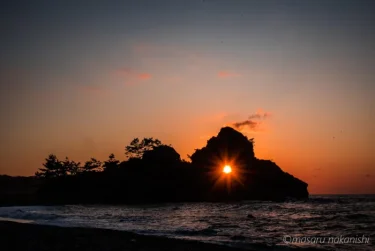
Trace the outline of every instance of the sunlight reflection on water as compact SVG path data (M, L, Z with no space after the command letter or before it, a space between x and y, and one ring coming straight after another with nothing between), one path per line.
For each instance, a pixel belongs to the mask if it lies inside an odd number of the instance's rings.
M86 206L74 205L59 206L7 207L0 208L0 217L17 219L24 221L51 225L92 227L131 231L143 234L155 235L241 246L257 245L256 249L279 248L286 246L282 241L283 235L337 236L344 235L365 235L375 239L375 196L355 196L351 197L333 196L311 196L310 200L303 202L287 202L283 203L265 202L211 203L182 203L136 206L122 206L90 205ZM368 250L369 246L363 245L346 245L344 250ZM325 244L318 247L329 250L343 250L342 246ZM315 249L317 244L310 244Z

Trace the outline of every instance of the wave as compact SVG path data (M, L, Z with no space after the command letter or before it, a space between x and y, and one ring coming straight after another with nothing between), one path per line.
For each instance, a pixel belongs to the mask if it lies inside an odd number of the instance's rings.
M312 234L327 235L355 234L360 233L372 237L375 229L375 219L374 202L368 203L371 198L365 198L365 202L361 203L344 204L348 201L361 200L357 198L339 196L315 196L304 202L283 202L277 203L259 202L227 204L197 203L169 204L156 207L89 205L41 206L7 207L0 208L0 217L27 220L32 220L37 224L45 224L65 226L76 226L104 228L135 232L140 234L164 236L179 239L187 239L206 242L225 243L229 245L242 245L246 248L252 248L256 250L320 250L318 248L324 248L330 250L339 250L329 246L319 247L287 245L282 245L281 237L284 233L291 234L308 233ZM356 250L368 250L364 244L363 246L356 246Z
M173 232L177 235L194 236L198 235L205 236L213 236L217 234L218 232L214 229L212 227L208 227L208 228L197 230L179 229Z
M331 203L343 204L362 203L370 203L375 202L375 195L351 195L353 196L346 195L343 195L339 196L312 196L305 202L312 203L324 204Z
M41 212L35 212L25 211L21 209L17 209L15 210L1 210L0 213L0 217L7 218L16 219L31 220L35 221L42 220L54 220L58 219L65 218L64 216L57 214L53 213Z
M372 218L370 217L372 216L361 213L356 213L354 214L350 214L345 216L345 218L352 220L357 220L361 219L361 220L363 219L364 220Z
M373 220L374 217L371 215L369 215L361 213L354 213L352 214L339 214L325 217L326 221L345 221L349 220L354 221L364 221Z
M309 198L307 201L307 202L312 203L324 204L331 203L337 203L338 201L338 199L330 198L318 197L316 198Z

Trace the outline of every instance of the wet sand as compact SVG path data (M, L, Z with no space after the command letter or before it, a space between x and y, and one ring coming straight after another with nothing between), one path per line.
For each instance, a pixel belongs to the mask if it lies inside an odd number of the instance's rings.
M202 250L206 251L215 250L224 251L235 250L239 251L244 249L233 248L225 246L204 243L193 241L178 240L161 237L145 236L123 231L88 228L70 228L22 223L7 221L0 221L0 250L26 251L31 250L41 251L48 250L72 250L89 251L102 250L106 251L113 250L119 250L155 251L160 250L187 251Z

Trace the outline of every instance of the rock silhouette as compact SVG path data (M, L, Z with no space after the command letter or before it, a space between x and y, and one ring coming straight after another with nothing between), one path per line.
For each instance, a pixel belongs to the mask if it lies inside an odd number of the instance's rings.
M202 201L272 200L284 200L289 198L300 199L308 198L307 184L280 169L275 163L269 160L262 160L254 157L254 139L249 139L239 132L229 127L223 127L217 135L208 140L205 147L198 149L190 156L191 162L184 161L172 146L162 144L158 139L146 138L141 141L137 139L133 140L130 146L126 148L126 153L131 155L128 160L120 162L113 154L109 155L108 160L102 162L96 159L92 158L82 166L79 162L70 161L67 157L61 162L55 155L50 154L43 165L36 174L38 189L35 196L29 197L28 203L40 204L107 203L148 203ZM224 173L222 168L226 165L230 165L233 170L229 173Z
M162 165L170 165L177 164L181 162L181 160L180 156L173 147L165 145L161 145L156 147L151 150L146 151L143 153L142 160L146 162L151 163Z
M262 160L255 157L253 147L254 143L253 139L249 139L239 132L230 127L223 127L220 131L218 135L209 139L206 146L201 149L197 149L191 157L192 163L196 167L208 170L214 170L218 168L218 164L223 164L226 162L232 162L237 168L239 173L238 176L239 181L231 184L233 192L231 197L238 199L282 200L289 197L299 199L303 199L308 197L307 183L304 182L281 170L275 163L269 160Z
M224 158L231 159L235 158L240 161L251 162L255 158L254 154L253 145L253 140L249 139L239 132L230 127L225 127L220 130L219 134L215 137L213 137L207 141L207 145L201 149L197 149L194 154L190 157L193 164L201 166L203 168L212 168L212 162L220 158L225 162Z

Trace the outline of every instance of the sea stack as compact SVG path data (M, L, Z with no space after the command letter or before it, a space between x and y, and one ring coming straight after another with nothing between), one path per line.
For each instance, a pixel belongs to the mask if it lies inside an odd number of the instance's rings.
M309 194L307 189L308 184L295 177L288 173L283 171L277 164L272 161L259 159L255 157L254 150L254 144L253 139L249 139L241 133L230 127L223 127L215 138L213 137L207 141L207 145L201 149L197 149L191 156L192 163L195 167L205 169L208 171L217 169L220 163L229 162L233 163L234 167L234 173L230 184L232 192L227 197L231 199L258 200L284 200L288 198L301 199L307 199Z

